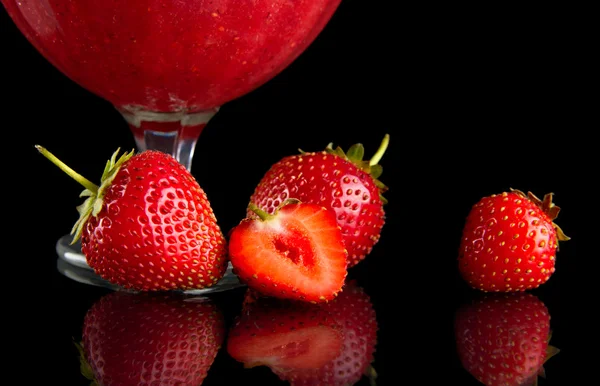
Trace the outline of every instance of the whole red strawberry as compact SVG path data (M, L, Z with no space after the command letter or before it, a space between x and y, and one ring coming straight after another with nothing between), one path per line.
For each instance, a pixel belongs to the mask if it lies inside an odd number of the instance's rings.
M487 386L516 386L533 385L539 375L545 376L543 364L560 350L548 345L551 336L550 327L550 315L545 305L536 297L528 293L511 293L509 294L488 294L470 304L461 307L455 315L455 335L458 354L463 367L478 380Z
M378 179L382 172L382 168L378 163L386 150L390 135L386 135L379 150L370 161L363 161L364 149L360 143L351 147L347 154L339 147L334 150L330 144L325 151L299 154L285 157L271 167L261 180L249 201L270 214L283 202L290 197L306 203L311 203L333 209L342 231L344 243L348 253L348 267L352 267L365 258L371 251L374 245L378 242L385 219L384 205L386 201L381 194L388 189ZM249 209L248 216L254 216Z
M333 299L342 289L347 272L346 267L346 255L341 234L333 212L317 204L301 203L289 198L271 215L250 204L257 218L244 218L230 233L228 246L229 256L234 272L242 282L262 294L282 298L312 302L321 302Z
M485 291L504 292L521 291L536 288L547 281L555 271L555 262L558 242L569 239L553 221L558 215L560 208L552 203L552 194L547 194L542 201L531 193L526 194L517 190L485 197L473 206L467 218L463 231L458 260L460 273L470 286Z
M225 326L223 315L219 308L207 297L190 298L173 294L113 292L103 297L88 310L84 320L80 349L81 359L81 370L84 376L102 386L176 385L187 386L199 386L204 380L224 340Z
M82 250L90 267L101 277L112 283L128 289L148 290L198 289L212 286L222 278L227 267L226 243L205 193L187 169L168 154L151 150L134 155L133 151L116 158L118 149L107 164L102 177L100 186L95 185L69 168L41 146L37 146L39 151L86 188L81 195L89 197L78 209L80 217L73 229L75 243L81 236Z

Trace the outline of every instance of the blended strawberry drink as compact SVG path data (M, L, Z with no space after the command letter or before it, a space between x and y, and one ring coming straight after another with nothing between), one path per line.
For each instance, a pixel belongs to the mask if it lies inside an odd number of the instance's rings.
M155 148L165 139L148 136L147 132L175 133L179 141L187 138L191 141L176 151L191 151L204 126L223 104L251 91L269 80L291 63L316 37L328 22L341 0L132 0L126 1L0 0L20 30L44 57L75 82L112 103L123 115L129 124L140 148Z

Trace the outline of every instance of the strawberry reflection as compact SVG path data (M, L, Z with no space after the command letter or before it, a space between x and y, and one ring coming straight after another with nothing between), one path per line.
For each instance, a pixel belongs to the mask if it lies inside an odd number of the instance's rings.
M236 360L243 363L245 367L267 366L281 379L289 382L292 386L327 385L353 385L366 376L374 379L376 375L372 365L377 337L377 324L374 310L367 294L354 282L349 282L335 300L322 304L314 304L262 297L251 290L247 292L242 312L235 321L228 335L227 352Z
M463 305L455 315L455 334L459 358L464 368L479 381L488 386L522 386L537 385L539 375L545 378L544 363L560 350L548 344L551 338L550 315L544 303L531 293L513 293L511 294L487 294L478 296L469 304Z
M100 386L178 385L199 386L204 380L222 344L225 333L223 314L210 299L205 297L188 297L178 294L163 294L112 292L102 298L89 309L84 319L82 342L78 346L81 356L81 370L83 375Z

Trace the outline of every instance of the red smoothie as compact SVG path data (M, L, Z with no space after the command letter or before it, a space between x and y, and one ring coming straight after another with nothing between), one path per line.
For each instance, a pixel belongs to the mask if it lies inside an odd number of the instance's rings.
M194 112L210 110L251 91L269 80L291 63L317 37L342 0L114 0L92 1L49 0L0 0L18 27L42 55L67 76L90 91L111 102L120 110L133 113L140 110L155 112Z

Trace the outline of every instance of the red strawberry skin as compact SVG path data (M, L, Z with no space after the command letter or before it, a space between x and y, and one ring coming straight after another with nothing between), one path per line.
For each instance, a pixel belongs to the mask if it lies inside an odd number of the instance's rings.
M206 298L188 299L174 295L151 293L136 294L121 292L113 292L103 297L89 309L84 319L82 338L82 350L84 357L82 369L85 375L96 380L97 384L105 386L172 385L197 386L203 382L224 340L225 334L225 325L223 315L213 302Z
M332 301L319 306L329 313L334 321L342 326L343 344L339 354L321 367L309 369L296 368L287 371L273 370L280 378L287 381L293 386L309 386L318 385L339 386L352 385L358 382L364 376L374 377L376 375L371 365L373 361L377 342L377 332L378 328L375 311L372 306L369 296L354 282L348 282L338 297Z
M231 231L229 238L229 257L235 272L243 283L264 295L282 298L312 302L320 302L330 300L341 290L347 273L346 266L346 252L343 245L342 236L332 211L318 205L303 203L288 203L277 210L274 215L267 215L268 219L246 218Z
M550 333L550 315L545 305L536 297L529 293L511 293L509 294L488 294L470 304L459 308L455 318L455 336L460 360L466 370L486 386L520 386L532 384L543 370L543 365L547 359L559 351L548 344Z
M360 169L353 163L337 155L323 151L285 157L271 167L261 180L252 195L250 201L270 214L286 199L295 198L303 202L316 204L330 208L335 212L337 221L341 228L345 246L348 252L348 267L352 267L365 258L379 240L382 228L385 222L385 214L379 188L370 174ZM253 216L249 210L248 215Z
M543 202L531 194L527 195L519 191L514 190L482 198L473 206L466 220L463 232L458 260L460 273L469 285L482 291L504 292L523 291L536 288L548 281L555 271L556 253L559 241L568 239L553 222L560 209L550 202L551 195L546 195Z
M104 189L103 206L97 216L90 216L82 229L82 249L90 266L102 277L118 286L139 290L161 290L206 288L214 285L224 274L227 266L226 243L205 193L190 173L170 155L161 152L149 150L133 156L121 166L111 183Z

